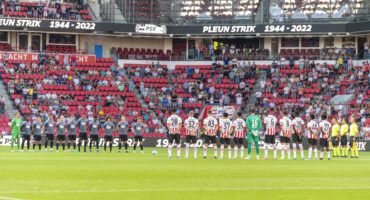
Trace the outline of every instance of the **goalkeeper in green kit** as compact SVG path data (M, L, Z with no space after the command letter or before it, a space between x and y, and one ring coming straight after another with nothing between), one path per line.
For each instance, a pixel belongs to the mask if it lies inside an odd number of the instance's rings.
M17 147L19 151L20 145L20 136L22 121L19 114L20 113L16 113L15 117L11 122L11 136L12 134L11 143L11 150L14 151L14 145L15 139L17 142Z
M253 141L255 143L256 153L256 159L259 160L259 138L260 132L262 129L262 124L261 120L259 116L254 113L257 112L253 109L251 109L251 115L247 118L246 122L248 130L247 138L248 146L248 154L246 158L245 159L249 160L252 149L252 145Z

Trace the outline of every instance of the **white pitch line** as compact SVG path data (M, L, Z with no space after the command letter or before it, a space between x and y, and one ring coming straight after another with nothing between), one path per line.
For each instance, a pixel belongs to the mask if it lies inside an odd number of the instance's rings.
M245 191L250 190L254 191L265 190L336 190L340 189L353 190L366 190L370 189L370 186L348 187L317 187L313 186L311 187L257 187L251 188L247 187L243 188L185 188L163 189L119 189L103 190L105 189L99 190L43 190L21 191L0 191L0 194L21 194L44 193L111 193L132 192L201 192L208 191L206 192L221 191ZM3 200L19 200L21 199L12 198L14 199L8 198ZM0 200L2 200L1 196Z
M0 200L22 200L24 199L16 198L12 197L0 196Z

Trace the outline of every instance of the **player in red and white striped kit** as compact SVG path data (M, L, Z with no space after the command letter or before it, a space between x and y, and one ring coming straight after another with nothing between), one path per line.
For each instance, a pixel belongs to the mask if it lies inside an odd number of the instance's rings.
M310 114L310 120L307 125L308 133L308 142L309 148L308 155L308 159L311 160L312 155L312 151L314 148L315 160L317 160L318 153L317 148L317 139L319 131L319 125L316 123L315 118L315 114Z
M285 151L287 152L288 158L289 160L290 158L290 144L291 132L291 128L292 122L288 116L288 112L286 111L283 112L283 117L279 122L281 131L280 140L282 147L281 149L282 157L281 159L285 159Z
M232 126L233 126L234 138L234 157L232 158L236 159L238 154L238 148L240 148L240 155L242 159L244 156L244 145L246 129L246 125L245 120L242 119L242 114L243 113L239 112L237 114L237 119L234 120Z
M194 112L190 110L188 118L184 121L184 125L186 129L186 140L185 144L186 144L185 154L185 158L188 158L190 144L193 144L194 148L194 158L197 158L197 146L196 142L197 136L197 132L199 128L199 121L194 116Z
M212 112L210 109L207 114L208 114L207 118L204 119L203 123L203 127L205 130L205 137L203 153L203 158L206 158L207 156L207 152L208 146L209 144L213 144L214 150L214 158L217 158L217 146L216 135L218 128L218 123L217 119L212 116Z
M301 155L301 159L304 160L304 151L302 143L305 122L299 117L299 113L298 112L294 115L292 115L293 120L292 123L292 129L293 155L293 159L296 160L297 158L297 144L298 144L300 151Z
M321 118L323 120L319 123L320 131L320 145L321 149L320 156L320 160L323 160L324 151L326 151L328 160L330 160L330 155L329 144L330 136L331 124L328 120L327 122L327 115L328 114L324 113Z
M225 144L226 143L228 150L228 158L231 159L231 154L232 152L230 142L230 136L232 132L232 121L229 119L228 115L229 114L225 112L223 115L223 118L220 118L219 121L220 133L221 131L220 139L221 147L220 154L220 158L223 159L224 152L224 148Z
M167 119L167 127L169 131L169 137L168 154L169 158L172 158L172 149L174 145L175 144L177 148L177 158L180 158L181 149L181 145L180 140L181 139L180 132L181 127L182 123L182 119L176 114L176 110L175 109L172 111L172 115Z
M269 115L267 115L264 119L264 123L266 128L265 137L265 142L264 146L265 152L265 160L269 159L268 158L268 150L271 145L273 146L274 159L276 160L277 158L277 154L275 140L276 127L277 123L277 118L271 114L273 114L273 109L271 109Z

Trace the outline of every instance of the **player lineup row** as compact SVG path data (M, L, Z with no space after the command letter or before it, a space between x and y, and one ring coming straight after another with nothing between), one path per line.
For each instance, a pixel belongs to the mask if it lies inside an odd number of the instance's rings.
M256 159L259 159L259 141L262 130L265 130L264 153L264 159L268 159L268 150L272 145L274 159L277 159L277 152L275 140L276 130L279 126L280 130L279 136L282 145L281 152L281 159L285 159L285 153L290 160L291 156L290 147L291 140L293 144L293 159L297 159L297 145L300 149L301 159L305 159L302 142L303 138L307 137L309 146L308 155L308 160L312 159L312 154L314 154L314 159L318 160L318 144L321 146L320 159L323 159L325 150L327 153L327 157L330 161L330 154L329 143L331 143L334 149L334 157L347 157L350 149L351 151L351 157L358 157L358 151L356 143L356 138L359 133L354 117L350 117L350 124L349 126L346 119L339 120L333 119L329 123L327 114L323 114L319 123L314 114L310 114L310 118L306 123L299 115L299 113L294 113L289 116L287 111L283 111L283 116L279 121L274 115L274 111L270 110L269 114L263 118L263 123L260 116L256 114L253 108L250 115L245 121L242 117L242 113L237 113L236 119L232 121L227 113L223 113L223 117L217 119L212 115L212 111L207 111L207 116L201 124L194 116L194 112L190 112L188 118L183 122L181 118L177 115L175 109L167 120L167 125L169 132L169 137L168 156L172 159L172 148L176 146L178 159L181 153L180 132L181 127L184 126L186 130L186 142L185 157L188 157L190 144L195 144L198 130L204 131L203 159L207 157L207 149L209 144L213 144L214 152L213 157L218 158L216 135L219 135L220 141L220 158L223 158L225 146L228 150L228 157L232 158L231 137L234 141L234 154L233 158L236 158L239 150L242 158L244 151L244 139L247 139L248 148L246 159L250 159L253 143L256 150ZM196 158L197 152L197 145L194 145L194 155Z
M347 157L350 148L353 157L358 157L358 152L355 140L358 133L358 128L352 116L350 119L352 125L348 126L347 121L343 119L340 126L334 118L330 124L326 115L321 116L322 121L317 123L313 114L307 124L297 114L293 114L290 119L285 111L284 116L278 121L272 111L263 119L263 123L260 117L253 112L246 120L242 119L241 113L237 113L236 119L232 121L226 112L219 120L212 116L212 112L207 112L208 116L204 120L202 124L194 116L194 112L190 112L188 117L183 123L181 118L174 112L167 120L167 125L169 132L169 141L168 150L169 158L172 158L172 147L177 146L177 157L180 157L181 148L180 141L180 130L183 125L186 129L185 150L185 157L188 157L190 145L196 142L198 131L204 132L203 158L207 158L207 149L210 143L214 145L214 157L217 157L216 134L219 134L221 146L220 157L223 158L224 150L226 145L231 158L231 145L230 143L232 136L234 141L234 158L236 158L239 149L242 158L244 151L244 140L247 139L248 153L246 159L250 159L252 143L256 146L257 159L259 159L259 137L263 128L263 124L265 125L265 159L267 159L268 149L272 146L274 150L274 159L277 159L277 154L275 140L276 128L280 126L280 140L282 144L282 159L285 159L285 152L290 160L290 142L293 141L293 158L297 159L296 151L298 146L300 150L302 159L304 159L302 140L305 135L308 139L309 148L308 159L312 158L312 150L317 160L318 156L317 144L319 143L321 148L320 159L323 159L324 150L326 151L330 160L329 142L334 148L334 157L340 156ZM126 152L128 150L127 135L129 124L123 115L118 123L113 123L109 116L102 125L97 119L89 120L84 116L77 120L72 116L67 120L62 116L55 122L47 116L45 120L38 116L35 122L27 121L22 121L17 113L17 117L12 120L12 137L11 144L13 149L15 140L19 150L21 134L23 139L21 147L23 151L26 142L28 150L30 146L31 135L33 135L33 150L37 144L41 151L41 141L42 133L46 134L45 145L46 149L49 142L51 149L53 148L54 132L57 131L57 140L56 147L58 151L60 146L65 150L66 137L64 132L68 132L67 142L69 151L72 145L76 150L77 128L79 129L78 151L84 143L85 153L88 141L87 130L90 132L90 152L94 142L97 149L99 148L98 142L99 138L99 128L104 128L104 151L108 144L112 152L113 135L112 137L113 130L119 132L119 152L124 144ZM134 151L138 145L143 151L143 133L146 127L141 118L139 118L130 126L135 134L134 141ZM196 157L197 152L197 148L194 144L194 154ZM349 142L346 140L349 132Z
M118 123L113 122L110 117L107 117L105 123L100 123L99 119L88 120L85 115L76 120L74 116L70 116L67 120L63 115L56 121L51 117L47 117L43 120L41 116L38 116L34 122L27 120L23 121L17 113L15 118L11 122L12 135L11 142L11 147L14 152L14 143L17 143L18 150L24 150L26 143L28 151L30 150L31 140L33 145L32 149L34 151L36 144L41 151L41 145L42 135L45 135L45 149L50 144L50 150L53 149L55 133L56 131L56 149L58 152L61 145L63 151L66 151L66 143L69 152L72 147L74 151L78 145L79 152L83 143L85 153L87 150L87 144L89 146L90 152L94 143L98 152L99 150L99 132L100 128L104 128L104 151L109 145L110 152L112 152L113 144L113 132L119 132L119 150L120 152L123 145L128 152L128 135L129 123L123 115ZM135 135L134 138L134 149L135 151L138 145L143 152L143 134L147 126L143 122L142 118L139 118L130 126ZM79 137L78 144L76 143L77 137L77 128L79 131ZM90 142L88 143L88 130L90 133ZM20 144L20 139L22 136L22 144Z

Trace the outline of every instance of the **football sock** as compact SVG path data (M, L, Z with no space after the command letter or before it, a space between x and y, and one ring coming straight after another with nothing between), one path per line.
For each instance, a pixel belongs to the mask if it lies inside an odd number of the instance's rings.
M185 157L187 158L188 157L190 144L188 143L186 144L185 153Z
M214 150L214 156L217 157L217 145L215 143Z
M296 153L297 149L297 144L293 143L292 147L293 145L293 158L296 159L297 155L297 151Z
M181 151L181 146L179 143L177 146L177 157L180 157Z
M206 157L207 155L207 144L204 144L203 152L203 156Z
M62 143L62 148L64 152L65 149L65 143Z
M301 156L301 158L304 158L304 152L303 145L302 144L298 144L300 150Z
M40 142L38 145L40 152L41 150L41 146L42 146Z
M118 145L119 150L121 150L122 146L122 143L120 141Z
M244 147L243 145L240 149L240 155L242 159L244 156Z
M110 152L112 152L113 144L113 142L110 142L109 146L110 150Z
M171 157L172 157L172 147L171 143L168 147L168 156Z
M197 146L198 145L194 144L194 157L197 157Z
M128 148L128 144L126 142L125 144L125 150L129 149Z
M220 158L223 158L224 150L224 146L222 144L220 151Z
M23 139L21 146L22 151L24 148L25 139L24 141Z
M255 142L256 152L257 155L259 155L259 142Z
M316 147L314 150L315 159L319 158L318 157L318 151Z
M231 146L229 146L228 149L228 158L231 159L232 151Z
M143 144L140 144L140 148L142 152L143 150Z
M265 151L264 152L264 157L267 158L268 156L268 144L265 144L264 147Z
M250 155L252 150L252 143L250 142L248 142L248 155Z
M308 156L309 159L313 158L312 157L312 147L309 147Z
M237 157L238 153L238 147L236 145L234 148L234 157Z
M277 153L276 144L273 144L273 149L274 159L278 158L277 157Z
M137 144L135 142L133 149L134 147L134 152L136 150Z

